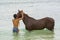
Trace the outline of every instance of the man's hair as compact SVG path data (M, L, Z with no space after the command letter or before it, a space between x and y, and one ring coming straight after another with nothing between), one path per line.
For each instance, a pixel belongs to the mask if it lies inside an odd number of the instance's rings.
M13 17L16 18L17 16L18 15L14 14Z

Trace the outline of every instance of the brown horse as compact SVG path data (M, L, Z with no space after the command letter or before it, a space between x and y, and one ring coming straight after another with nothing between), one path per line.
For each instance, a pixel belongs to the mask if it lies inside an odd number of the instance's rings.
M22 18L24 25L25 23L25 28L30 31L35 30L40 30L46 28L51 31L55 30L54 29L54 23L55 23L53 18L47 17L40 19L37 20L29 16L22 11L19 11L17 14L19 19L19 15L20 16L22 15L19 13L24 13L24 15L23 20Z

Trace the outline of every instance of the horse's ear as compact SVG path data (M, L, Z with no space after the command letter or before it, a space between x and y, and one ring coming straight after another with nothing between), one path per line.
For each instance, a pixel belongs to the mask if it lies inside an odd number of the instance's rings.
M23 10L20 11L23 12Z

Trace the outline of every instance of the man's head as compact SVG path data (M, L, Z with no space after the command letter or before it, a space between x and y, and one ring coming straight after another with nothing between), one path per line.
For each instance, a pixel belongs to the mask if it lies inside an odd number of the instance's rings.
M15 14L13 16L16 20L17 15Z

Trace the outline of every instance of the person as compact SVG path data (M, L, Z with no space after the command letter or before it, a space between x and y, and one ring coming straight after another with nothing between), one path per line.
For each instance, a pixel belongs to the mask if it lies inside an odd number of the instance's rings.
M12 19L13 25L13 32L17 32L18 34L19 30L18 28L19 24L19 21L23 19L23 14L22 12L22 17L21 18L17 18L17 14L15 14L13 15L14 19Z

